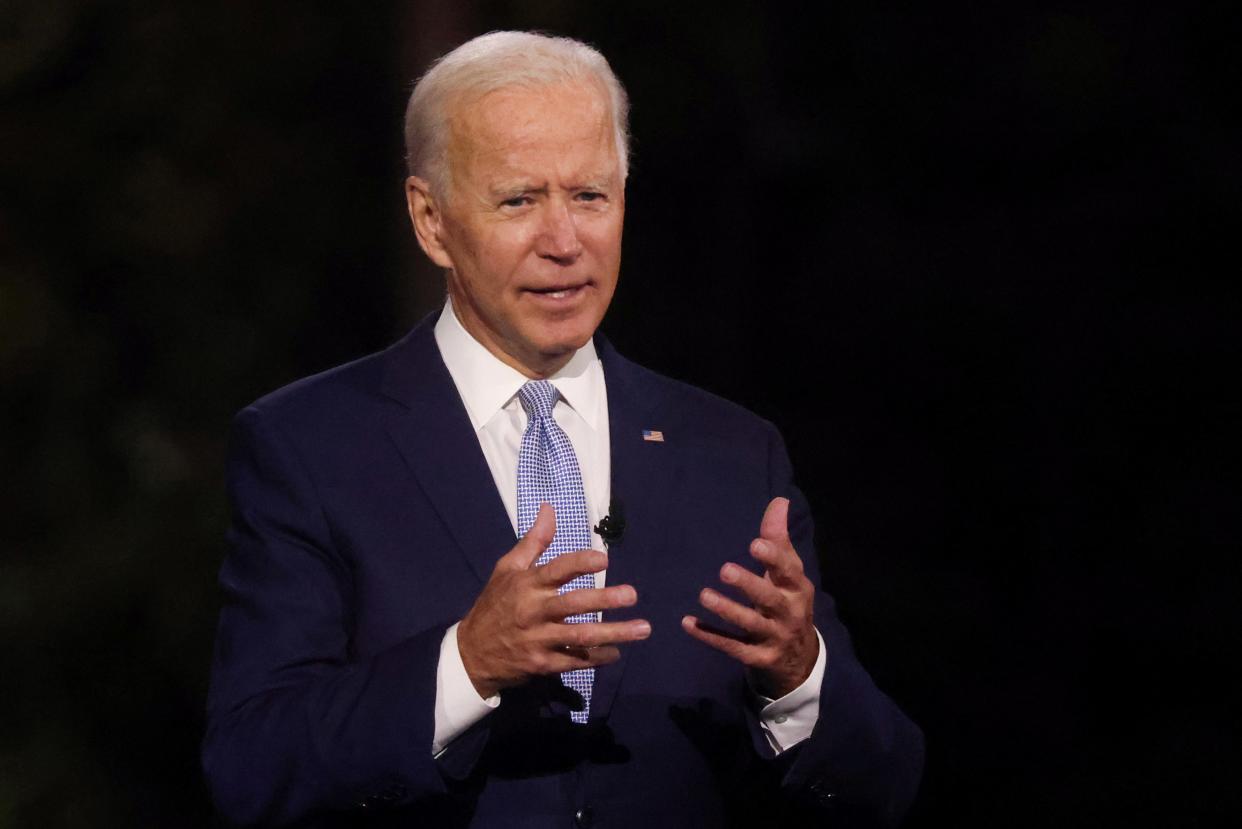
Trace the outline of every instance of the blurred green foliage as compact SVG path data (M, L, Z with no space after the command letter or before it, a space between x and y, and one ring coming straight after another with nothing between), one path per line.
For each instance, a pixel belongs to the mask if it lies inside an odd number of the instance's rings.
M376 4L372 16L339 14L327 3L218 4L41 2L5 3L0 45L0 428L3 437L3 574L0 578L0 700L0 828L207 825L210 811L196 767L217 598L214 585L227 520L221 473L230 415L255 396L315 367L325 367L390 341L400 318L393 235L401 217L399 117L404 82L396 76L390 8Z

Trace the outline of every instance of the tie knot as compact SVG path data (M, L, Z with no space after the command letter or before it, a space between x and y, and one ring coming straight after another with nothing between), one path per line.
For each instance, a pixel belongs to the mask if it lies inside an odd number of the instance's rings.
M557 389L547 380L527 381L519 390L518 395L524 409L529 417L534 418L538 417L547 418L552 416L552 410L559 396Z

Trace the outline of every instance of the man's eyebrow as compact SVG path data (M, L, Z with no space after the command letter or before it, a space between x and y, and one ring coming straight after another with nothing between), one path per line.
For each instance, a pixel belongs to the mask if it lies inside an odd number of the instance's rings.
M572 187L573 190L580 190L602 191L608 189L612 180L610 176L602 176L591 177L582 179L580 183Z
M531 180L513 180L509 181L504 181L493 184L489 189L494 196L514 196L530 192L541 192L546 189L546 185L538 188Z
M488 191L492 196L499 198L507 198L529 193L546 193L548 189L547 183L535 184L533 180L515 179L506 181L499 181L489 186ZM597 176L582 177L565 189L574 191L604 191L608 190L612 181L612 176L602 174Z

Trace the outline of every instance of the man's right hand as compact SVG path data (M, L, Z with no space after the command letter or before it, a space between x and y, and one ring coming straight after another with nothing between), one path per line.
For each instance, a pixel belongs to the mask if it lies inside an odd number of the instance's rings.
M531 677L602 665L619 659L617 644L647 639L652 629L645 619L606 623L565 623L565 617L634 605L637 600L636 590L627 584L597 589L580 589L558 594L558 588L578 576L598 572L607 568L607 556L599 551L585 550L562 554L540 568L533 566L555 535L554 508L544 502L530 531L498 562L479 597L457 627L458 646L464 667L477 692L485 699L508 687L523 684Z

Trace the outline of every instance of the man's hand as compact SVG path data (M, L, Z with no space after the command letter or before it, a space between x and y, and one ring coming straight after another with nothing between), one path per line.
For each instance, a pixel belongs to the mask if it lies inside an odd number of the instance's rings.
M750 545L750 555L766 567L763 578L733 563L725 563L720 572L721 581L741 591L754 606L747 607L707 587L699 593L702 606L746 633L740 637L713 630L692 614L683 618L683 629L694 638L720 650L753 670L761 692L775 700L797 688L811 674L818 656L818 638L813 623L814 586L805 575L803 565L788 536L787 524L789 500L776 497L767 507L761 523L760 534Z
M617 644L648 638L652 629L646 620L605 623L564 623L567 616L635 605L637 593L630 585L611 586L601 589L580 589L558 594L558 588L578 576L605 570L608 557L600 551L585 550L562 554L540 568L533 565L555 536L554 508L544 502L532 527L511 551L498 560L487 585L457 628L458 646L467 673L480 697L489 698L504 688L522 684L535 675L552 674L610 663L619 658Z

